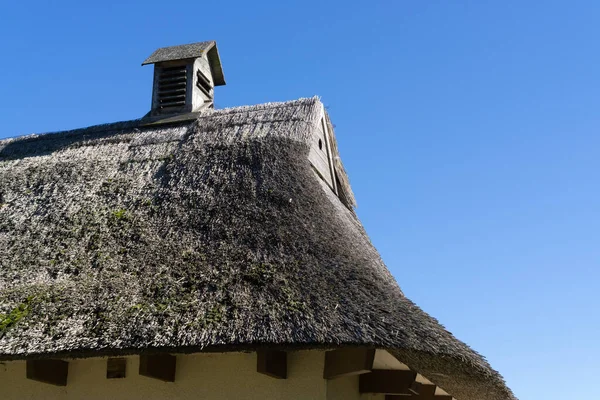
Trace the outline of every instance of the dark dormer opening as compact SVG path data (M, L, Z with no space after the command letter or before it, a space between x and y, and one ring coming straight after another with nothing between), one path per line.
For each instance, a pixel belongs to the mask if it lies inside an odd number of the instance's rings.
M212 99L212 95L211 93L212 89L212 85L209 79L199 70L197 70L197 87L201 90L208 96Z

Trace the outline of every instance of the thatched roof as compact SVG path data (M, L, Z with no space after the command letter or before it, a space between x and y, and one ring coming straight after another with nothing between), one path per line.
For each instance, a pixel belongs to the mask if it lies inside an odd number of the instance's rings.
M404 296L355 216L316 174L307 161L309 139L320 118L322 105L318 99L304 99L290 102L201 112L196 120L165 126L144 127L139 120L59 133L24 137L0 141L0 328L0 359L24 359L30 357L79 357L159 351L182 352L250 350L266 345L288 349L333 348L344 346L370 346L389 350L406 364L461 400L497 400L514 399L499 374L482 358Z

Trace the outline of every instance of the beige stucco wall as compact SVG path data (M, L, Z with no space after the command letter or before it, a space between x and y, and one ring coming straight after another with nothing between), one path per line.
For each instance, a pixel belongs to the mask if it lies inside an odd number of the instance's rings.
M197 354L177 356L176 378L174 383L168 383L138 375L139 357L127 357L127 377L123 379L106 379L106 358L98 358L70 360L67 387L59 387L25 379L25 362L21 361L0 363L0 378L1 398L5 400L14 399L84 399L88 400L105 399L142 399L146 400L161 399L185 399L224 400L228 399L261 400L267 399L348 400L383 400L383 395L358 395L358 377L348 377L327 381L322 378L324 358L324 353L320 351L301 351L288 353L288 380L274 379L256 372L256 353Z

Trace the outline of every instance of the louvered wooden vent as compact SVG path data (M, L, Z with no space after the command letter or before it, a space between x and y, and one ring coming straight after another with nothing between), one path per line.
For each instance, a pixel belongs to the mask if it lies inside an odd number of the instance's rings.
M195 117L187 114L197 113L205 109L214 108L214 87L225 85L225 82L220 59L215 41L209 41L156 49L141 65L154 64L154 71L152 85L152 95L151 110L145 118L156 120L172 121ZM179 118L185 114L185 118Z
M184 64L183 66L161 68L158 80L158 107L161 109L179 107L185 106L186 102L187 74L187 68Z

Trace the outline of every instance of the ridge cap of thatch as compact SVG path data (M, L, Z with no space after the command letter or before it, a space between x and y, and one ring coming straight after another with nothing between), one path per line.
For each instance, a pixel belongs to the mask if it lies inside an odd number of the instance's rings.
M25 134L4 138L0 138L0 149L6 144L24 140L52 138L50 135L66 135L84 133L98 133L119 130L141 128L145 128L143 118L127 120L96 124L77 128ZM179 121L169 125L185 125L196 119L252 111L262 111L267 109L300 106L298 105L322 104L319 95L307 98L300 98L293 100L277 102L270 102L251 105L234 106L220 109L206 109L195 113L195 118Z
M204 109L199 112L199 116L210 115L227 114L232 113L252 111L259 111L267 109L289 107L295 107L302 105L322 104L319 96L315 96L311 97L302 97L294 100L260 103L253 105L246 105L236 106L218 109Z

